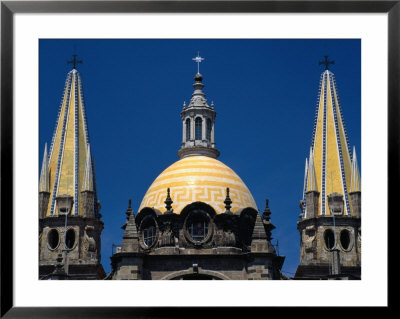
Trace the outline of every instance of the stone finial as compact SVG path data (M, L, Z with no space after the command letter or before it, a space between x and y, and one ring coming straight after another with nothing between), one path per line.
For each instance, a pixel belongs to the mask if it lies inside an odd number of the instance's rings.
M166 209L166 213L173 213L172 204L173 202L170 196L170 188L167 188L167 197L165 201L163 202L167 205L165 207Z
M267 221L270 221L270 217L271 213L269 206L269 199L266 199L266 204L263 214L263 219Z
M131 205L132 203L132 199L129 199L128 203L128 207L126 212L127 218L128 221L130 216L130 215L134 213L133 212Z
M226 188L226 197L225 202L224 200L226 210L225 213L230 214L232 214L231 210L230 212L232 201L229 195L229 188Z
M263 223L267 238L268 242L272 240L271 233L272 230L276 228L275 227L271 222L271 217L270 219L271 211L269 207L269 199L266 199L266 206L262 215L262 219Z

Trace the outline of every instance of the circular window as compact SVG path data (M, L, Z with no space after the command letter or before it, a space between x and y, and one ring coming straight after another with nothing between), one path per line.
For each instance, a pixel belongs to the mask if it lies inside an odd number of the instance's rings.
M201 211L195 211L190 214L186 224L187 231L191 239L196 242L203 242L207 237L209 233L210 225L210 221L208 216L205 212Z
M333 231L331 229L327 229L324 233L324 238L325 244L327 248L327 249L332 250L335 245L335 237Z
M344 250L348 250L350 246L351 239L350 238L350 232L347 230L345 229L341 231L340 237L340 241L341 245Z
M150 248L155 243L156 239L156 234L157 230L156 225L154 219L150 217L151 218L146 218L143 223L142 234L142 238L143 242L147 248Z
M50 248L53 249L57 248L57 247L59 243L59 234L57 230L55 229L51 229L48 233L48 243Z
M67 250L68 249L72 249L74 245L75 241L75 231L73 229L69 229L66 234L66 242L65 242Z

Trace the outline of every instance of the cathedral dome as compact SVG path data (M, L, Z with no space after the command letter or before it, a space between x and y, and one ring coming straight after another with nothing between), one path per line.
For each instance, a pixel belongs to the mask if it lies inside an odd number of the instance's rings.
M197 155L185 157L179 160L167 168L156 178L147 191L140 206L139 211L145 207L152 207L162 212L165 212L165 201L167 194L167 188L170 188L171 198L173 201L172 207L175 213L180 214L184 207L194 202L199 201L203 202L213 207L217 214L223 213L225 210L226 187L230 189L230 197L232 201L232 207L231 211L234 212L240 208L251 207L257 210L256 204L249 190L242 180L234 171L219 160L206 156Z

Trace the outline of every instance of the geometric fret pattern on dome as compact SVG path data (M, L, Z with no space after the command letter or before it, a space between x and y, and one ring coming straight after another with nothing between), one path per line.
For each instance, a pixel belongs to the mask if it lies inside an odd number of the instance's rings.
M236 211L239 207L251 207L257 210L255 202L250 192L245 184L235 172L223 163L211 157L198 155L186 157L174 163L160 174L149 188L144 197L140 206L139 211L145 207L153 207L165 213L165 201L167 194L167 188L170 188L171 198L173 201L172 207L175 213L179 214L185 206L196 201L201 201L206 203L213 207L218 214L225 211L226 188L229 187L230 191L230 197L232 201L232 212Z

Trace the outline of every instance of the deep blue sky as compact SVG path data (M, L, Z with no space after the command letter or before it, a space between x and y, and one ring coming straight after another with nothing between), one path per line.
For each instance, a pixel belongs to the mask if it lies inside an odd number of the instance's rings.
M273 244L279 243L279 254L286 256L283 270L286 275L293 276L299 262L299 234L296 227L303 184L305 159L309 152L320 77L323 67L317 64L327 54L336 64L330 68L335 75L351 147L355 144L359 163L361 168L361 40L355 40L177 40L45 40L39 41L39 174L45 143L50 145L66 76L72 67L66 63L75 51L84 62L77 67L82 77L92 154L95 159L98 194L105 226L102 235L102 265L109 273L112 244L121 244L128 200L132 197L132 204L136 214L142 198L153 180L168 166L178 160L177 152L180 147L182 130L180 117L183 101L189 102L193 89L193 78L197 70L197 64L191 60L199 52L205 59L199 67L203 75L204 91L209 102L214 101L217 114L215 133L217 147L221 153L219 159L234 170L249 187L261 213L265 206L265 198L270 198L271 219L276 228L273 232Z

